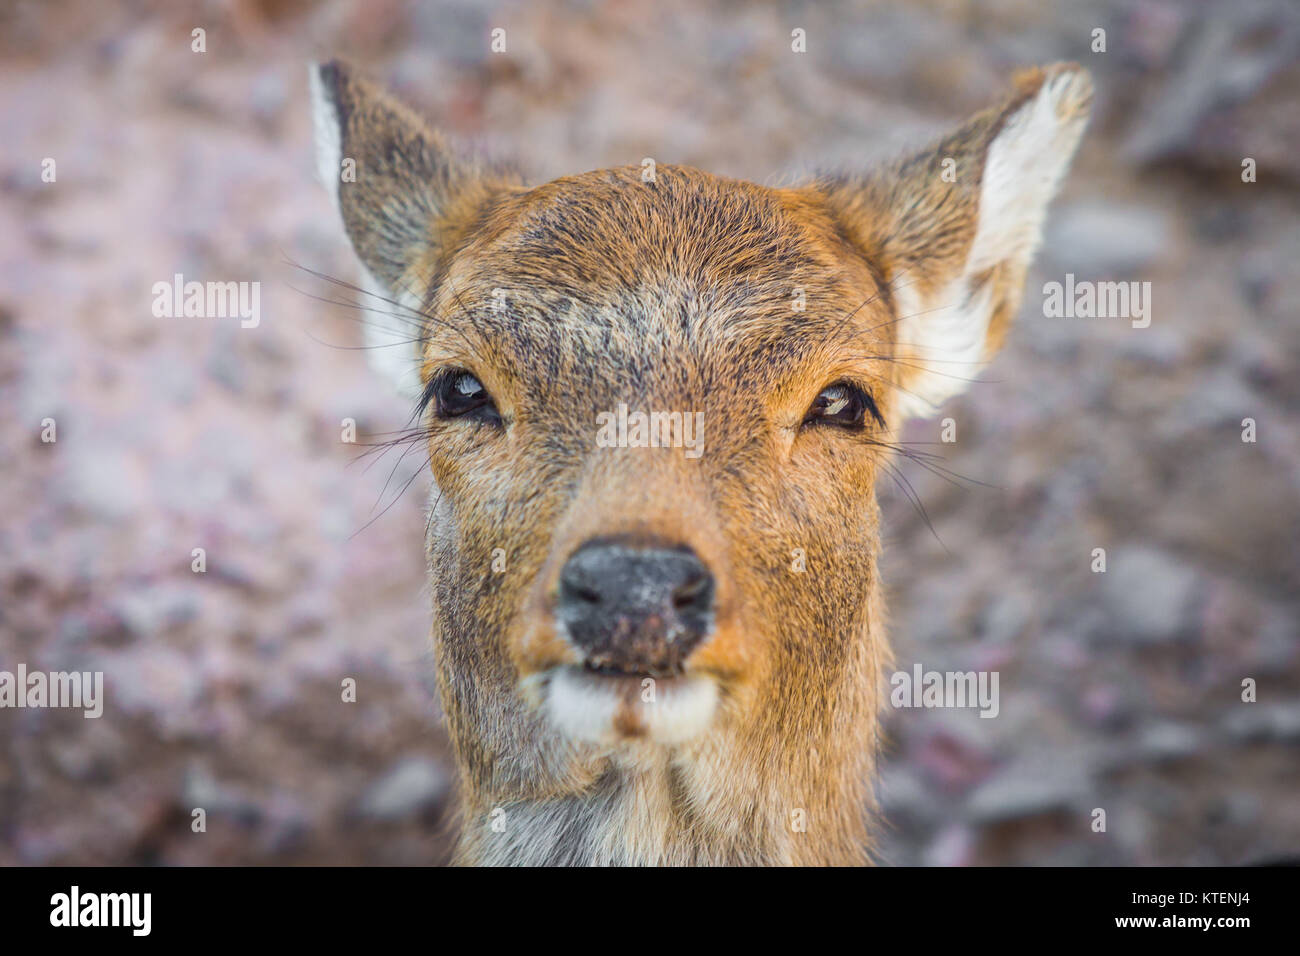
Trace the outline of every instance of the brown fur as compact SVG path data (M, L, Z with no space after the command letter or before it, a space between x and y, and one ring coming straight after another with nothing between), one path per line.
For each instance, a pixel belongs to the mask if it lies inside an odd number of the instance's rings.
M900 282L923 298L960 276L975 237L984 159L1004 123L1053 76L1073 83L1058 109L1087 115L1087 77L1071 66L1031 72L1005 104L977 116L937 147L870 176L835 178L778 190L665 164L645 183L639 166L585 173L528 189L512 176L465 166L408 112L337 64L322 68L321 81L338 112L343 155L358 158L358 179L338 191L344 222L362 261L388 290L411 292L423 314L420 360L424 381L448 366L472 371L495 398L504 428L428 418L428 445L435 488L429 548L440 691L458 763L464 820L459 862L853 864L868 859L872 774L887 648L877 552L881 526L874 490L901 422L898 400L927 369L925 357L901 344ZM645 740L630 704L618 717L619 743L604 747L563 739L537 709L550 668L581 661L551 617L559 567L584 540L613 535L692 547L718 579L716 628L689 660L690 670L716 680L722 701L708 732L674 748ZM634 408L704 411L706 452L696 461L673 449L595 447L595 415L623 402ZM858 433L800 426L806 409L823 388L844 378L869 387L888 426ZM984 358L998 345L1016 309L1036 234L970 282L993 291ZM944 155L957 158L958 183L941 181L936 163ZM505 550L506 571L492 571L494 549ZM806 311L790 308L796 287L806 296Z

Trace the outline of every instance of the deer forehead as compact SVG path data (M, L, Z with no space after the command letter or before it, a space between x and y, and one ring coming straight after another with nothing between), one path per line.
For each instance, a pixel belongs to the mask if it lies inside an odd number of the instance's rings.
M569 377L592 374L618 379L621 372L643 380L656 370L678 377L693 368L703 375L713 366L736 382L760 372L769 380L794 366L829 362L840 352L888 337L890 324L879 319L890 307L888 292L862 259L846 248L824 212L797 191L772 190L680 167L660 166L652 183L642 180L638 167L596 171L560 180L506 197L478 222L442 270L431 264L422 271L431 319L424 359L429 365L467 351L511 364L523 373L532 364L547 373L566 366Z
M658 353L733 360L739 379L756 367L744 357L779 352L792 337L803 338L811 351L824 346L817 323L839 323L859 293L865 319L893 312L887 327L900 415L928 415L968 384L991 358L1016 312L1049 202L1059 185L1086 123L1092 89L1087 73L1071 63L1024 71L1004 102L980 113L930 147L874 170L820 178L797 189L771 189L678 167L652 164L584 174L528 189L518 175L459 154L412 112L342 64L332 62L311 70L319 165L369 280L402 314L367 337L404 393L419 393L416 356L410 350L410 312L450 325L492 303L491 318L475 329L479 340L522 368L541 357L546 373L572 372L558 356L567 342L593 346L576 350L584 360L599 358L604 366L639 368ZM736 353L725 349L743 338L762 344ZM434 358L426 347L419 370L427 374ZM421 345L431 344L436 328L420 334Z

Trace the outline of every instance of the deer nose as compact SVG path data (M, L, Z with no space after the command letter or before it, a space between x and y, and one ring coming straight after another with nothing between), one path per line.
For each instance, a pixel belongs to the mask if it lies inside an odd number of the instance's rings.
M686 659L713 627L715 584L712 573L689 548L641 547L624 543L592 541L576 550L561 569L556 614L588 667L605 672L670 676L681 672Z

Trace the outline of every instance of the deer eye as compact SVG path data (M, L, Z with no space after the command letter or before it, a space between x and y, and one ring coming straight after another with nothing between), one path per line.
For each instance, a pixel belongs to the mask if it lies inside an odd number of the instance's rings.
M852 430L859 430L865 427L867 414L883 427L885 423L871 395L860 387L847 382L837 382L822 390L804 416L802 425L832 425Z
M496 423L501 421L499 413L488 391L474 375L461 369L451 369L440 373L431 380L426 388L422 405L426 406L433 401L436 416L443 419L465 417Z

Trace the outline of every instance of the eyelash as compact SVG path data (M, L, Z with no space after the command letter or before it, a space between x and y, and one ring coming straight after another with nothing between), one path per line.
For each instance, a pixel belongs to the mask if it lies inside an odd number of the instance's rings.
M422 418L431 405L440 419L461 418L498 423L502 420L492 397L476 376L462 368L448 368L440 371L432 377L423 390L418 406L418 415ZM865 429L867 414L882 428L888 427L870 391L850 381L840 380L822 389L806 413L800 426L831 426L856 431ZM463 378L472 379L482 394L481 400L466 397L466 392L460 391L454 395L448 392ZM837 415L845 409L836 407L851 401L854 414L850 420L840 421L819 413L835 407ZM832 390L841 394L837 397L823 402L823 398Z
M888 427L869 389L846 380L841 380L828 385L819 392L813 404L806 413L801 426L836 427L858 432L866 427L868 414L881 428ZM841 422L813 413L820 410L825 410L829 405L819 405L825 395L833 390L838 390L844 393L840 401L851 401L860 406L860 419L856 414L852 421Z
M878 406L871 391L864 388L859 388L866 401L867 411L875 422L882 428L888 427Z
M478 377L463 368L449 368L440 371L433 376L423 390L418 407L418 414L421 418L432 405L435 414L439 419L464 418L482 422L499 423L501 418L491 395ZM461 378L471 378L482 392L481 400L467 399L464 392L454 396L448 392ZM453 408L453 402L459 398L467 407Z

